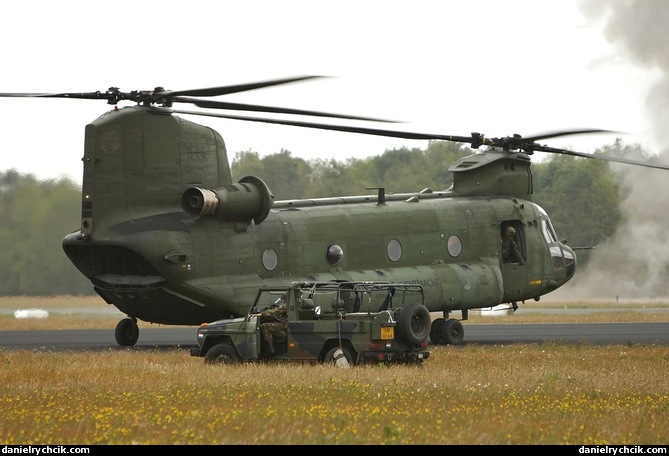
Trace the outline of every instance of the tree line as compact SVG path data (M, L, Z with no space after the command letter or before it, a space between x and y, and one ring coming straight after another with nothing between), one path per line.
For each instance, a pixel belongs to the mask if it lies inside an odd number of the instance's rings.
M32 175L9 170L0 174L0 262L2 269L0 276L0 295L83 295L94 294L92 286L68 260L62 248L62 240L70 232L78 229L81 210L81 187L70 179L38 180ZM431 141L426 148L404 148L388 150L381 155L365 159L349 158L344 161L319 159L307 160L295 157L287 150L263 157L254 151L237 152L230 166L234 182L247 175L257 176L264 180L277 200L370 194L376 192L370 188L384 187L388 193L416 192L428 187L434 190L446 190L453 182L448 168L454 161L473 152L467 147L453 142ZM620 206L625 189L611 171L607 162L566 156L551 156L544 160L533 162L534 200L548 212L561 239L565 239L573 246L594 246L609 237L624 219ZM598 150L606 154L646 159L649 155L639 146L625 146L619 139L613 144Z

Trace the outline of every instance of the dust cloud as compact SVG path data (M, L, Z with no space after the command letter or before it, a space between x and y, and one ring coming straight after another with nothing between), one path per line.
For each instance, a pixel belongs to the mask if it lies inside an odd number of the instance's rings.
M548 296L559 299L588 298L634 299L663 298L669 297L669 237L666 230L669 225L669 171L617 164L611 164L611 169L619 178L626 195L623 205L623 211L626 221L609 240L590 252L590 260L586 267L578 268L573 281ZM657 76L644 101L646 123L651 126L654 143L663 144L655 151L646 151L657 155L658 162L669 164L669 102L669 34L666 29L669 22L669 3L663 0L581 0L579 6L584 16L592 22L588 25L602 27L605 39L616 49L615 59L622 59ZM593 60L602 57L593 55Z

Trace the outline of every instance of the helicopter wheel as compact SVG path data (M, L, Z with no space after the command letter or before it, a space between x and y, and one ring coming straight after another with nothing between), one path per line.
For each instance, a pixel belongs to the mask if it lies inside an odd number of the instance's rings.
M442 329L446 321L444 318L437 318L432 322L430 332L430 339L433 345L440 345L446 343L442 339Z
M136 319L130 317L120 320L115 329L115 338L117 342L120 346L133 346L137 342L139 335L139 331Z
M445 324L441 326L440 336L441 336L442 343L453 345L457 345L461 343L464 337L464 329L462 324L459 320L453 319L449 319L445 321Z

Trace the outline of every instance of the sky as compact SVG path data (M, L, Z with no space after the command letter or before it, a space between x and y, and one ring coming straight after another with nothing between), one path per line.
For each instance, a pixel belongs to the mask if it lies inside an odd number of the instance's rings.
M151 1L106 3L78 1L55 2L28 0L4 5L0 38L4 44L0 92L54 93L103 91L112 86L124 91L149 90L159 86L172 90L220 86L302 75L321 75L329 78L230 95L219 99L391 119L404 122L391 127L411 131L466 136L475 131L489 136L530 135L565 129L595 128L623 132L625 140L655 148L655 139L645 118L644 99L656 73L623 57L605 37L602 21L589 15L583 5L595 3L571 0L365 1L340 1L334 6L306 0L225 2L194 0L190 2ZM84 126L112 107L102 100L0 98L0 117L2 124L0 171L13 168L43 179L67 177L81 183ZM231 160L236 152L253 150L263 156L286 150L301 158L334 158L340 160L380 155L386 150L405 146L425 148L428 142L278 126L186 115L188 119L213 127L223 135ZM546 143L587 153L613 141L618 134L566 136ZM178 105L183 109L197 109L191 105Z
M222 100L367 116L404 121L393 128L424 133L465 136L477 131L491 137L518 134L526 136L561 130L597 128L621 133L562 137L544 141L547 145L589 153L619 137L629 144L641 144L649 153L665 154L669 120L669 3L663 0L403 0L342 0L335 2L250 0L237 2L192 0L188 2L119 0L112 2L26 0L2 4L0 39L3 44L0 92L54 93L103 91L114 86L124 91L149 90L159 86L171 90L197 89L303 75L321 75L329 78L225 96ZM70 178L80 184L85 126L112 107L100 100L0 98L0 172L12 169L44 179ZM614 270L605 246L593 253L593 270L578 274L575 283L560 290L573 296L604 290L615 296L656 296L665 284L669 242L663 238L669 216L664 196L666 176L652 170L626 184L632 189L623 209L629 220L610 241L611 250L625 250L636 270L648 271L644 280L632 278L628 268ZM345 160L379 155L390 148L427 148L427 141L405 140L193 116L183 116L221 132L231 161L239 151L254 151L264 156L287 150L297 157Z

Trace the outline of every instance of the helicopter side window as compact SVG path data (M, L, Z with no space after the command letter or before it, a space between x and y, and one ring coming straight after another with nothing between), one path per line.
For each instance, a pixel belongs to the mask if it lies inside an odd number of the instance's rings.
M326 253L326 258L328 263L332 266L339 264L342 260L344 253L342 247L336 244L333 244L328 246Z

